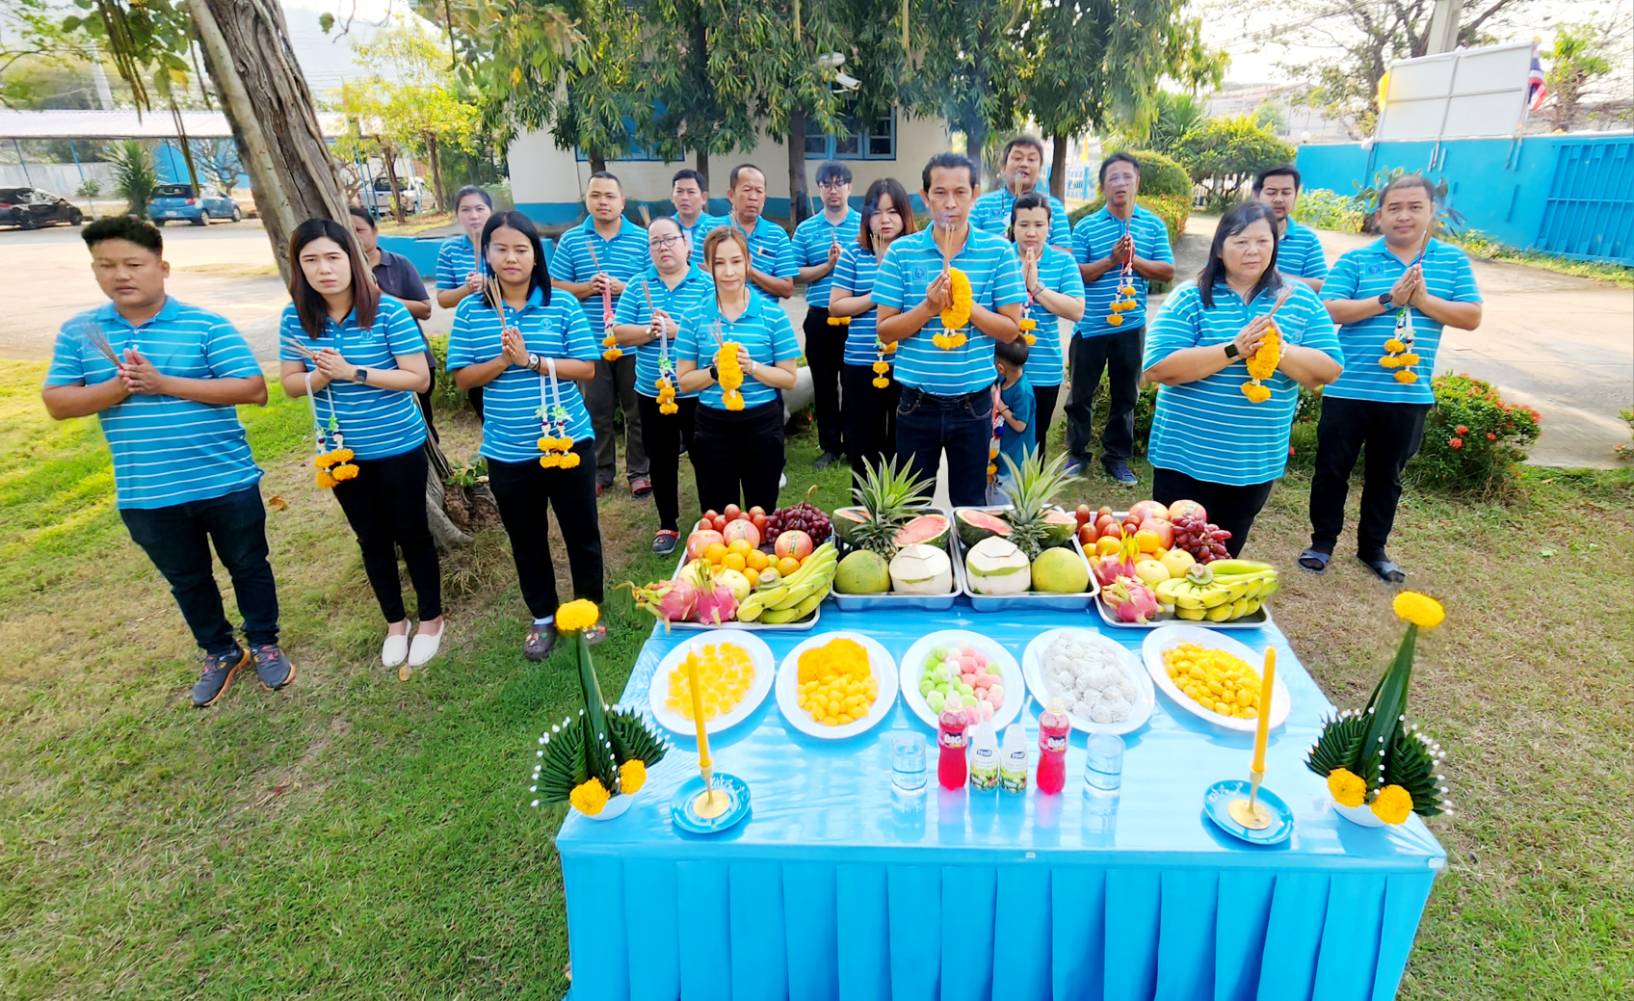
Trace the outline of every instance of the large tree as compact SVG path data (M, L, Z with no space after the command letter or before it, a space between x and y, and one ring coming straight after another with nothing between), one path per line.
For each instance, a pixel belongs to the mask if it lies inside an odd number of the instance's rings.
M1585 93L1595 80L1612 73L1611 49L1606 39L1616 37L1610 26L1587 24L1563 24L1557 27L1552 50L1545 56L1551 60L1546 76L1549 92L1547 108L1551 122L1556 129L1568 131L1576 127L1582 114Z
M967 153L981 166L992 134L1010 131L1020 119L1022 97L1021 74L1028 61L1020 40L1029 16L1036 10L1036 0L913 0L908 30L910 71L906 93L915 110L942 115L954 130L964 133Z

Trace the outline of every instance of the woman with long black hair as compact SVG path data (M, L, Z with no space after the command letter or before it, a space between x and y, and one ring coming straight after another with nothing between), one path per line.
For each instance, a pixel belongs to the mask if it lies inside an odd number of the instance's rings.
M326 449L349 449L357 475L344 479L330 475L328 482L358 540L368 580L388 625L381 655L384 666L410 669L424 665L437 653L444 630L438 557L428 524L425 503L427 460L423 447L428 433L415 395L429 384L425 342L408 307L378 290L348 228L328 219L309 219L294 230L289 243L291 304L285 307L280 324L281 380L287 396L309 398L317 434ZM411 641L396 560L400 548L416 594L420 623Z
M479 294L466 297L457 308L449 341L448 368L460 389L484 388L485 406L481 452L488 462L489 482L510 541L523 597L533 619L522 648L528 660L544 660L556 642L554 615L559 604L546 510L554 509L563 537L576 597L603 601L603 560L596 504L594 435L579 384L593 379L601 349L576 299L554 294L538 231L527 217L514 211L491 215L481 234L482 259L494 281Z
M1283 280L1276 268L1277 240L1270 210L1252 201L1229 210L1218 223L1207 261L1194 282L1170 293L1148 330L1143 366L1145 379L1159 384L1147 455L1154 470L1153 498L1163 504L1187 498L1203 504L1211 521L1232 534L1226 544L1233 557L1241 552L1253 522L1287 465L1289 440L1300 387L1318 388L1341 375L1343 355L1333 322L1318 295L1302 282Z
M789 319L779 304L749 287L749 246L741 231L730 226L713 231L705 240L705 263L716 289L683 323L675 345L678 391L700 393L691 452L699 503L704 510L723 510L731 504L775 510L785 460L782 391L794 388L800 350Z
M863 475L866 463L878 464L895 454L895 416L901 389L889 372L896 345L881 344L876 335L876 314L872 294L879 262L893 240L916 229L912 204L904 187L892 177L874 181L866 190L857 240L844 247L834 269L830 291L829 316L848 319L842 370L843 435L849 461L855 475Z

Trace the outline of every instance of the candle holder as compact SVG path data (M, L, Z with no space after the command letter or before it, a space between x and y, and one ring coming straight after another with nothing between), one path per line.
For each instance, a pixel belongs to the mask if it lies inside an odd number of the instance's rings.
M729 773L714 773L694 777L683 783L672 798L670 807L672 824L677 828L688 833L705 835L721 833L735 827L750 815L750 789L742 779Z
M1253 783L1238 779L1215 782L1205 791L1203 815L1226 833L1246 843L1265 846L1279 844L1287 840L1293 831L1294 824L1292 812L1285 802L1267 787L1252 788ZM1247 807L1253 797L1253 809L1260 813L1248 818L1255 821L1263 814L1266 823L1261 827L1250 826L1237 819L1235 806Z

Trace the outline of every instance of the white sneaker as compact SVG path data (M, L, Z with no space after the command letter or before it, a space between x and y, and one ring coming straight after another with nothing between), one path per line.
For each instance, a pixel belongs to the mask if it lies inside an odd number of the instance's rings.
M396 667L404 663L409 653L410 642L407 632L401 634L389 635L385 638L381 651L381 659L384 666L388 668Z
M441 639L446 630L446 626L435 635L417 634L413 637L411 648L408 655L407 663L410 668L418 668L423 666L436 656L439 651Z

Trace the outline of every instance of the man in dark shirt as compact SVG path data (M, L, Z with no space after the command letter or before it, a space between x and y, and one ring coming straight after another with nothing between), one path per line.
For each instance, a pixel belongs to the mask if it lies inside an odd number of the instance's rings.
M422 278L413 264L404 256L379 248L376 223L369 211L362 207L354 206L349 209L351 227L370 267L376 283L382 291L403 302L418 323L429 320L431 314L430 297ZM437 365L433 352L427 349L426 356L432 379L426 390L418 395L428 431L434 441L438 438L433 424L431 395L435 384Z

